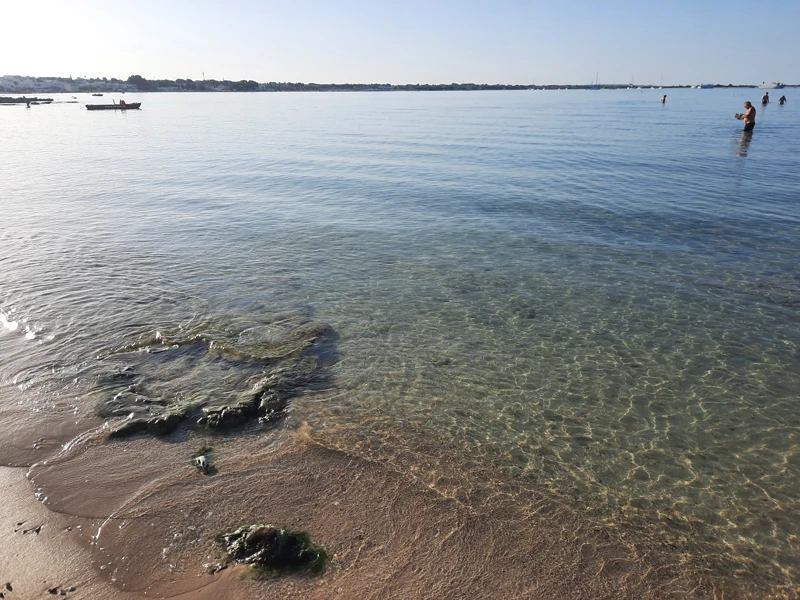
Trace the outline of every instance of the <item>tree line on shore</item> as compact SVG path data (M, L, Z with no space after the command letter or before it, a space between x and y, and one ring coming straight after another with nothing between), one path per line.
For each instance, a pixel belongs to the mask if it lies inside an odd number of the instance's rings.
M177 89L189 91L210 91L222 89L233 91L375 91L410 90L518 90L531 89L536 86L519 85L459 83L443 84L410 84L396 85L385 83L352 84L348 83L330 83L270 82L261 84L252 80L243 80L237 81L209 79L200 81L188 79L164 80L149 80L138 75L132 75L127 79L127 83L135 85L139 91L156 91L160 89Z
M460 83L434 84L344 83L257 82L253 80L241 80L237 81L209 79L196 80L188 79L148 79L140 75L131 75L125 80L114 78L104 78L78 79L56 77L40 78L32 78L40 83L72 84L73 88L67 87L67 91L99 92L124 90L145 92L168 91L216 91L249 92L262 91L287 92L376 91L450 91L515 90L594 89L624 89L632 86L625 84L582 85L532 85L492 84ZM18 83L15 87L9 87L7 91L25 92L48 91L59 91L57 85L53 85L53 89L40 85L29 90L21 88ZM748 87L757 87L750 85L735 85L715 85L719 88ZM694 86L666 86L670 88L688 88Z
M149 80L138 75L131 75L125 83L135 85L139 91L177 90L182 91L218 91L222 90L239 92L256 91L425 91L453 91L559 89L620 89L631 87L627 84L579 85L532 85L458 83L440 84L341 83L322 83L276 82L261 83L251 80L242 80L238 81L207 79L199 80L186 79L166 80ZM714 87L756 87L749 85L739 85L727 84ZM691 88L691 85L666 86L672 88Z

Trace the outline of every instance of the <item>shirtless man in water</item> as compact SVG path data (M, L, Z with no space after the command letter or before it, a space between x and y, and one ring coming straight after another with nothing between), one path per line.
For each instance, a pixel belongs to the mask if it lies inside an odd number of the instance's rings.
M755 123L756 110L752 104L748 100L743 104L746 111L743 116L744 126L744 131L749 132L753 130Z

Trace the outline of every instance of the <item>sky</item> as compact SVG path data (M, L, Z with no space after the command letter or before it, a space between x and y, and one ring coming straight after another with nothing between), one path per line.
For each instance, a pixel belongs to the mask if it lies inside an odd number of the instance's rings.
M800 84L800 0L741 1L737 0L544 1L398 0L392 2L357 0L318 1L308 0L116 0L0 0L0 75L126 78L134 73L149 79L213 79L331 83L428 83L587 84L599 76L599 83L674 84L756 84L766 80Z

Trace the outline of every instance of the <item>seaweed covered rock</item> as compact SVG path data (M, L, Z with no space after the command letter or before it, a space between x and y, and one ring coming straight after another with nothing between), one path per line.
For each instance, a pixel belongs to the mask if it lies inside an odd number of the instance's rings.
M176 413L167 413L151 418L147 423L147 430L158 436L167 435L177 428L184 418L184 415Z
M140 432L147 430L148 426L148 421L145 419L135 418L131 418L110 431L109 436L113 438L119 438L128 437Z
M283 416L288 402L288 398L291 394L287 391L293 388L282 379L274 376L260 382L254 387L253 391L246 394L235 404L218 407L203 407L204 416L198 422L212 429L225 429L238 426L257 416L261 422L275 421Z
M98 366L90 366L98 399L97 412L99 416L112 419L112 437L123 437L144 431L157 436L168 435L188 419L213 431L224 431L254 423L274 425L285 416L293 397L330 387L330 365L336 361L335 343L336 335L329 325L312 322L299 315L278 315L247 327L225 322L200 324L194 329L173 328L168 332L142 333L137 339L101 354Z
M307 534L303 532L291 531L271 525L251 525L242 527L233 532L220 537L230 560L252 565L270 571L295 571L302 570L314 573L320 572L328 555L324 547L312 544Z

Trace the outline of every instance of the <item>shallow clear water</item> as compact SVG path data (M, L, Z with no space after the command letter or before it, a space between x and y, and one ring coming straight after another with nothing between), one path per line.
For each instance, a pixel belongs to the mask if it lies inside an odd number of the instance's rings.
M799 578L800 412L800 276L800 112L795 101L760 109L751 140L731 116L760 90L668 90L667 105L658 103L662 90L623 91L328 94L141 94L142 111L90 113L72 104L0 110L0 372L3 433L34 427L43 414L64 418L91 412L96 401L79 383L99 357L157 331L215 330L238 342L269 338L287 322L328 322L338 334L324 388L301 412L303 418L347 447L376 436L439 448L448 462L482 455L506 475L559 496L599 520L662 535L681 552L684 545L784 583ZM147 367L160 394L225 394L251 377L250 367L188 356Z

